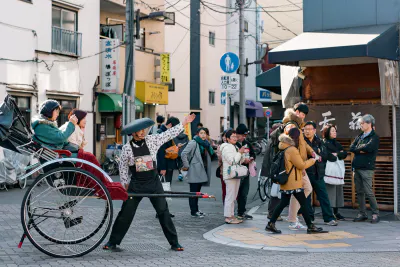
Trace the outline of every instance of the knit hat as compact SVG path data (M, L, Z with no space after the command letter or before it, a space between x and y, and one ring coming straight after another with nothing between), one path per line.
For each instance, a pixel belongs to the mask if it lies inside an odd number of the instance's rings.
M307 105L303 103L301 103L296 106L295 107L295 111L299 110L298 111L303 113L307 115L309 113L309 109Z
M293 140L296 144L297 145L298 145L300 134L300 133L299 129L295 128L291 128L293 129L290 129L288 134Z
M41 105L39 111L39 113L47 118L52 118L53 116L53 112L56 108L60 108L61 110L61 106L58 101L49 99L49 100L44 101Z
M87 116L87 112L81 110L75 109L74 109L69 113L68 118L69 120L71 116L74 115L76 116L78 120L77 124L79 124L81 121L82 120Z
M236 133L241 135L245 135L249 133L249 131L245 124L239 124L236 130Z

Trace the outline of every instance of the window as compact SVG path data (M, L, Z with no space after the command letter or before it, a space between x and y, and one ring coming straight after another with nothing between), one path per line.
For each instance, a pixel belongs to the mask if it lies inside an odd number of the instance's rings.
M77 31L77 14L76 12L53 6L52 9L52 25L53 27L57 27L66 30L73 31L73 32Z
M17 104L17 105L26 121L28 124L29 125L30 125L31 119L31 98L29 97L27 97L13 96Z
M165 12L164 17L165 17L164 19L165 25L175 25L175 13L173 12Z
M245 20L244 23L244 30L245 32L249 32L249 26L248 21Z
M60 126L67 122L68 120L68 116L72 109L76 108L76 101L74 100L66 100L54 99L57 100L59 102L62 107L60 114L57 120L58 126Z
M171 81L171 83L167 84L168 86L168 91L173 92L175 91L175 78L172 78Z
M215 46L215 32L211 32L210 30L209 35L209 44L213 46Z
M107 125L106 126L106 136L109 137L114 137L116 136L115 121L115 117L113 116L108 116L106 117L102 117L101 120L101 124Z
M215 92L213 91L209 91L209 104L214 105L215 105Z

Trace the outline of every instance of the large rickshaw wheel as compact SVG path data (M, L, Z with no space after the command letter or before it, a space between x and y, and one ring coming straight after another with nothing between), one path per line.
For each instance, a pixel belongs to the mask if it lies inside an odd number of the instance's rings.
M49 171L39 176L27 191L22 202L21 213L21 220L25 234L33 245L42 252L53 257L59 257L66 258L83 256L96 248L104 239L110 230L113 214L113 209L112 200L107 189L101 181L92 174L84 170L73 167L61 167Z

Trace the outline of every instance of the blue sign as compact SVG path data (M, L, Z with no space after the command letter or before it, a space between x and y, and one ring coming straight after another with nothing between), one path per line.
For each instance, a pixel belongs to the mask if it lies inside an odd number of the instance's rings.
M272 111L270 109L266 109L265 113L265 117L270 118L272 115Z
M231 52L228 52L223 55L220 60L220 66L223 72L224 71L226 73L232 73L236 72L239 67L239 57L235 54Z
M221 105L226 105L226 92L221 92Z
M269 100L271 100L271 95L270 91L261 89L259 91L259 96L258 101Z

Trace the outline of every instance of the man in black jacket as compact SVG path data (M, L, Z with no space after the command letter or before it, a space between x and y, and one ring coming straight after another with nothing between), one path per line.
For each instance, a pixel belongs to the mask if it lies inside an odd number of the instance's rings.
M354 158L352 163L352 167L354 172L354 179L357 196L359 207L359 214L354 220L354 222L359 222L366 221L368 218L366 211L365 197L368 197L372 212L372 219L371 223L377 223L380 221L379 214L379 208L374 194L372 188L372 180L374 175L375 163L379 147L379 137L373 129L375 125L375 120L373 116L368 114L359 119L360 127L363 133L358 136L350 146L350 152L354 153Z
M252 215L245 214L246 208L247 198L249 191L250 185L250 181L249 176L241 179L237 200L238 204L238 219L253 219ZM250 143L246 139L248 132L248 128L243 124L239 124L236 130L236 134L238 139L237 146L239 149L244 146L247 146L249 149L248 159L246 159L243 165L249 167L250 162L255 160L256 156L254 151Z
M305 124L304 131L304 137L309 146L321 157L321 161L317 161L314 165L307 169L306 170L308 176L310 180L313 190L316 194L322 210L323 217L325 224L332 226L337 226L338 224L333 214L329 200L324 180L326 164L327 160L329 160L329 155L327 151L320 138L316 134L316 123L311 121L310 121ZM308 211L311 217L314 221L314 210L312 209L311 198L311 194L308 200ZM331 160L335 160L333 157Z

